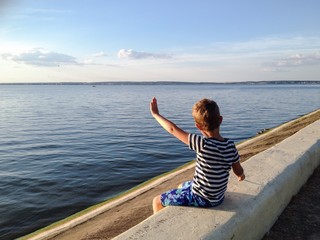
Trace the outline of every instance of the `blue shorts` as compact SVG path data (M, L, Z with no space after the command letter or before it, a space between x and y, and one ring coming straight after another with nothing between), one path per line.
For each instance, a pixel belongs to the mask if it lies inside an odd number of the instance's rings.
M162 206L185 206L206 207L213 207L219 205L223 202L223 199L217 203L212 203L202 197L201 197L197 195L192 192L192 181L188 181L183 183L181 188L173 189L161 194L161 202Z

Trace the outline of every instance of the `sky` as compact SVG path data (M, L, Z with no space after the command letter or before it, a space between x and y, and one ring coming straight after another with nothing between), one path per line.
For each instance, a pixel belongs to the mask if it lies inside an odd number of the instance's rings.
M320 1L316 0L165 0L158 1L144 0L0 0L0 83L47 82L88 82L111 81L172 81L217 82L260 81L275 80L320 80Z

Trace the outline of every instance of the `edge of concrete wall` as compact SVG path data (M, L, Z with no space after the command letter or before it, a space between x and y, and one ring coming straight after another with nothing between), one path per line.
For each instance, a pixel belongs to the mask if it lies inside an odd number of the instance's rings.
M243 163L246 173L246 180L243 182L237 182L235 177L231 177L225 200L223 204L215 208L207 209L184 207L168 207L113 239L119 240L124 239L236 239L248 240L249 239L261 239L264 235L272 226L290 201L312 174L315 169L320 163L320 120L318 120L273 147L263 152L256 155Z

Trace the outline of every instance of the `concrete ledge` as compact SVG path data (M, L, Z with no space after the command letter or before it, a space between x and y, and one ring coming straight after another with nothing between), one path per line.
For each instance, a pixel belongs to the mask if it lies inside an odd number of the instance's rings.
M119 240L126 239L217 239L241 239L245 240L252 239L261 239L264 235L271 227L292 198L312 174L314 170L320 163L320 119L275 146L255 156L243 163L246 174L246 180L243 182L237 182L236 177L232 174L224 203L216 208L206 209L186 207L168 207L115 238Z

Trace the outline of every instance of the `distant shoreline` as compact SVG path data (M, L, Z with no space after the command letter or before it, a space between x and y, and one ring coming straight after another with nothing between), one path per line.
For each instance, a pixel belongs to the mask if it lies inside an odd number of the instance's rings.
M245 85L266 85L270 84L275 85L298 85L296 84L303 85L320 85L320 80L284 80L282 81L276 80L274 81L255 81L233 82L191 82L169 81L120 81L98 82L52 82L18 83L0 83L0 85L93 85L91 86L100 85L240 85L238 84Z

